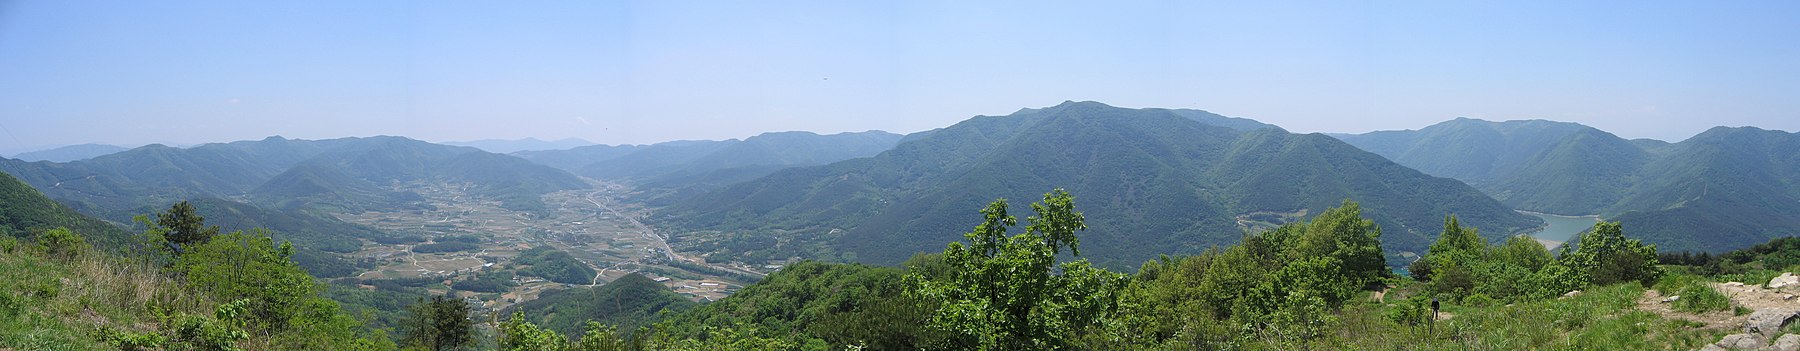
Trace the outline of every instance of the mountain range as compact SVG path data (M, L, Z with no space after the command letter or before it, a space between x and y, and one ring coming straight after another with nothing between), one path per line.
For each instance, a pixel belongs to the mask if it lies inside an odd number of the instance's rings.
M789 167L820 165L856 158L872 156L892 148L902 140L902 135L879 131L822 135L809 132L778 132L766 133L740 140L734 139L719 141L677 141L646 145L596 145L563 150L518 152L513 155L589 177L628 182L647 192L640 200L661 204L731 184L761 177Z
M981 219L974 210L997 198L1013 199L1015 215L1027 216L1025 204L1053 188L1067 188L1091 221L1082 241L1082 254L1104 265L1130 267L1161 254L1194 253L1238 241L1241 235L1316 214L1347 199L1360 202L1368 215L1383 227L1382 241L1390 252L1421 252L1440 230L1444 215L1454 214L1495 238L1541 225L1539 220L1515 212L1460 181L1426 175L1327 136L1293 134L1274 126L1192 110L1124 109L1093 102L1068 102L1045 109L1024 109L1007 116L979 116L943 129L923 132L881 154L819 166L788 168L760 178L697 195L657 211L650 219L659 226L674 228L681 246L750 261L791 257L834 257L849 261L894 264L918 252L940 251L943 242L954 241ZM709 242L705 233L722 233Z
M318 276L336 276L350 265L322 252L350 252L360 247L362 238L373 239L394 235L335 219L324 212L421 207L419 194L389 189L393 184L428 181L468 184L471 195L499 200L505 208L528 211L544 208L539 196L550 191L587 188L586 182L570 173L509 156L484 152L474 148L438 145L401 137L383 137L300 140L271 137L262 140L207 144L188 148L151 145L89 159L64 163L0 159L0 170L16 177L54 199L82 213L120 223L130 223L132 216L159 212L176 201L194 201L201 215L229 230L266 227L301 249L296 257Z
M89 143L91 144L84 144L64 146L43 150L20 153L11 157L17 159L28 161L38 161L67 162L87 159L103 155L124 151L130 149L122 146Z
M556 150L595 145L593 142L577 138L568 138L552 141L546 141L534 138L526 138L522 139L487 139L470 141L450 142L437 143L445 145L474 147L488 152L502 154L524 151L545 150Z
M1646 139L1628 140L1582 124L1536 120L1495 122L1462 118L1416 130L1384 131L1337 137L1351 144L1429 174L1463 180L1509 206L1522 210L1571 215L1595 215L1622 222L1626 231L1668 251L1686 250L1724 252L1800 232L1800 134L1745 127L1717 127L1675 144Z

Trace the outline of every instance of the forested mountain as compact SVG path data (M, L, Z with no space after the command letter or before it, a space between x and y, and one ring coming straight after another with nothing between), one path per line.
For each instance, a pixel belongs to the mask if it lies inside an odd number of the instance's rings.
M1386 231L1382 240L1389 252L1420 251L1440 229L1442 215L1455 213L1497 237L1539 225L1536 220L1514 212L1461 182L1428 176L1326 136L1292 134L1278 128L1247 127L1238 129L1209 125L1176 110L1118 108L1094 102L1068 102L1048 109L1025 109L1008 116L979 116L909 141L876 156L813 167L792 168L685 200L655 213L653 222L690 233L721 231L735 233L711 242L699 234L678 238L691 248L748 258L831 257L860 262L896 263L918 252L931 251L954 239L977 214L970 210L996 198L1031 199L1043 189L1062 187L1082 195L1092 233L1083 240L1083 255L1112 267L1135 265L1163 253L1192 253L1236 241L1245 231L1265 229L1311 215L1347 199L1356 199Z
M10 157L17 159L28 161L70 162L128 150L128 148L114 145L96 144L80 144L59 147L50 149L21 153Z
M1666 250L1725 251L1800 232L1800 134L1749 128L1715 128L1682 142L1668 143L1651 140L1626 140L1600 130L1578 124L1536 120L1493 122L1464 118L1441 123L1415 131L1385 131L1339 137L1349 143L1430 174L1461 179L1517 209L1562 214L1594 214L1621 221L1623 225Z
M641 146L617 146L599 145L556 151L521 152L514 155L536 162L560 168L589 177L630 182L647 193L639 199L661 204L731 184L761 177L784 168L825 164L855 158L872 156L892 148L904 136L880 131L821 135L809 132L770 132L741 140L707 141L677 141Z
M82 215L72 209L46 197L31 187L8 174L0 173L0 237L29 238L43 231L58 228L65 228L86 234L87 240L103 247L116 248L127 242L130 235L114 224Z
M472 148L438 145L400 137L347 138L311 141L271 137L264 140L209 144L188 148L151 145L81 161L62 163L0 159L0 171L15 175L52 198L84 213L122 223L131 222L131 216L158 211L177 201L193 200L203 215L230 229L267 228L280 238L297 243L297 259L314 274L331 277L349 273L349 264L319 251L350 252L361 246L359 239L389 235L367 227L343 222L315 210L350 211L403 208L417 205L419 194L388 190L393 184L417 181L439 181L468 184L473 195L492 198L513 209L530 210L544 207L538 195L554 190L586 188L585 182L572 174L510 156L488 153Z

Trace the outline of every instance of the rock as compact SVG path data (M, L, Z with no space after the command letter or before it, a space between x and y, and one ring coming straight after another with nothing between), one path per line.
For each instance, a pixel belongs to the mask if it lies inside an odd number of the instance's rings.
M1680 299L1680 295L1675 295L1668 297L1661 300L1662 303L1671 303L1679 300Z
M1724 286L1733 287L1737 287L1744 286L1744 284L1740 282L1727 282L1722 284Z
M1766 344L1760 335L1752 334L1732 334L1724 337L1715 345L1734 350L1753 350L1760 349Z
M1756 311L1750 314L1744 330L1747 333L1755 333L1767 337L1775 336L1786 323L1796 316L1796 310L1788 309L1766 309Z
M1766 286L1771 289L1776 289L1787 286L1800 285L1800 276L1797 276L1790 272L1784 272L1779 276L1772 279Z
M1792 300L1797 296L1790 294L1785 294L1787 295L1783 295L1783 299L1786 300Z
M1800 335L1794 334L1788 334L1777 339L1770 348L1773 350L1782 351L1800 351Z
M1577 296L1578 296L1583 292L1580 290L1572 290L1562 295L1561 298L1569 298Z

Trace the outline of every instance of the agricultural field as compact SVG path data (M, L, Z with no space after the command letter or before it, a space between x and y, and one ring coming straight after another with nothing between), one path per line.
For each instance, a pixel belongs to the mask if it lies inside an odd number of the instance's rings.
M600 285L632 273L641 273L696 301L719 300L749 283L742 277L759 277L775 266L719 265L671 251L665 237L636 220L647 213L643 207L618 200L618 195L630 190L624 186L595 181L595 189L554 192L542 198L550 209L540 212L525 212L503 209L498 201L471 196L467 185L439 183L420 183L398 186L393 190L414 192L427 199L423 210L371 211L355 214L338 214L338 218L414 239L403 242L367 242L362 250L348 254L351 259L374 261L377 267L360 272L354 277L360 281L390 280L415 282L434 294L450 293L455 282L493 275L510 276L503 292L455 291L456 295L480 301L482 307L495 310L533 299L548 290ZM589 280L556 282L519 272L530 266L516 261L522 252L545 246L565 253L595 273Z

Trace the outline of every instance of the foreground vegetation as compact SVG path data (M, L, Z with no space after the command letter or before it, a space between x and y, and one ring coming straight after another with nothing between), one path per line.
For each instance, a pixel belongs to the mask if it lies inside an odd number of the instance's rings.
M324 295L328 289L293 263L293 248L260 231L220 233L182 203L138 222L146 229L116 253L92 248L81 233L61 228L21 230L35 233L22 238L0 237L0 339L0 347L24 349L86 349L259 350L263 349L739 350L941 349L946 350L1442 349L1692 349L1714 340L1727 331L1637 308L1648 288L1685 297L1671 306L1682 312L1707 313L1735 308L1706 283L1724 278L1755 283L1800 262L1800 240L1782 240L1727 255L1665 254L1681 266L1661 266L1655 248L1627 237L1618 223L1601 223L1555 255L1532 241L1516 237L1494 246L1450 216L1431 251L1412 265L1410 277L1391 274L1380 249L1381 229L1348 200L1305 222L1292 223L1195 256L1157 258L1130 275L1098 268L1082 259L1079 233L1087 226L1071 195L1059 190L1045 195L1021 225L1004 199L988 205L975 229L940 253L918 255L899 268L801 261L721 301L691 307L647 278L635 275L591 290L570 291L485 321L473 318L470 304L458 298L381 299L356 290L330 289L330 296L355 299L393 310L370 327Z

